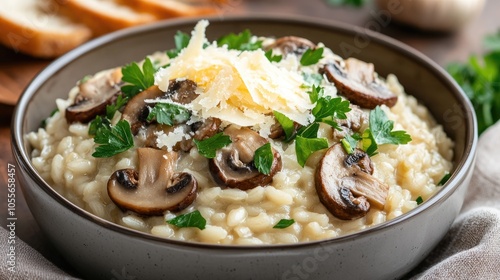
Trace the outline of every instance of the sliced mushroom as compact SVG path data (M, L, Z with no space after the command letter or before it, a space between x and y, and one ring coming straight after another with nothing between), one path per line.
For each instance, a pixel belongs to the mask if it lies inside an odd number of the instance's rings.
M65 116L68 123L72 123L76 122L87 123L93 119L98 115L103 115L106 111L106 106L114 102L120 90L122 73L121 75L121 68L114 68L97 74L85 81L80 82L78 86L79 91L73 104L66 108Z
M162 150L147 148L140 148L137 150L138 156L138 170L130 169L123 169L115 171L108 181L107 188L109 196L113 202L123 210L129 210L142 215L162 215L166 210L175 211L179 211L184 209L192 203L196 197L197 187L197 181L191 174L184 172L174 172L177 160L179 156L176 152L169 152Z
M369 118L367 113L358 107L357 105L352 104L350 105L351 111L346 113L347 119L337 119L336 121L339 126L341 130L333 129L333 138L336 140L340 140L346 136L346 134L351 134L354 132L358 132L368 125Z
M169 85L167 91L167 96L171 98L175 102L182 104L188 104L192 102L199 95L195 91L198 85L194 81L187 79L174 79L169 81Z
M320 74L326 74L329 81L335 84L341 94L353 103L363 108L373 109L378 105L386 105L390 107L394 106L397 101L397 97L387 86L383 84L377 79L373 64L364 62L354 58L349 58L344 61L344 68L339 63L335 62L326 65L320 69Z
M366 215L372 205L383 210L388 191L389 186L372 176L373 166L368 155L357 148L353 154L347 154L339 142L328 149L321 161L317 169L315 179L315 186L321 202L335 217L345 220L350 220L360 218Z
M270 131L269 138L274 139L282 138L285 137L285 132L283 128L280 123L276 121L271 127ZM294 123L294 131L293 133L294 135L301 126L299 123L295 122Z
M147 123L146 120L150 112L150 108L144 100L155 99L164 96L165 92L161 91L157 86L151 86L133 97L128 102L124 108L122 115L122 119L127 120L131 126L131 130L134 135L138 133L139 129Z
M293 54L297 55L301 55L308 49L313 49L317 46L315 44L307 39L301 37L291 36L287 36L276 39L275 42L265 48L266 50L273 49L279 49L283 55Z
M271 168L270 174L266 175L258 171L253 162L255 151L268 142L265 138L261 137L258 133L248 128L239 128L233 125L229 125L223 132L230 137L233 143L217 151L215 157L209 161L209 167L212 175L217 182L231 188L238 188L244 190L250 189L259 186L263 186L272 182L274 176L282 167L281 155L277 151L273 149L273 154L274 158Z

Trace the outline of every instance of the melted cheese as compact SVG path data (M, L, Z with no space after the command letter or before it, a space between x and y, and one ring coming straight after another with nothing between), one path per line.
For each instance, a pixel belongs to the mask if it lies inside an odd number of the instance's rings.
M161 90L167 91L169 80L174 79L185 78L195 81L198 86L199 97L193 101L192 108L195 114L202 118L215 117L225 122L232 123L242 126L251 126L267 132L273 123L272 114L274 110L281 112L294 121L301 124L306 125L310 122L310 109L313 107L306 92L301 86L304 82L300 73L281 68L271 62L266 58L263 50L245 51L229 50L225 47L219 47L214 43L204 48L206 43L205 30L208 25L208 21L202 20L195 27L189 44L177 57L172 60L170 66L157 72L155 76L155 82Z

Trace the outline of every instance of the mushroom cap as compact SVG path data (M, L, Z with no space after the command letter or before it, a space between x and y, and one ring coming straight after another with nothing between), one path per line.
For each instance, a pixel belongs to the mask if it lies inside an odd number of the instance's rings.
M379 105L384 105L391 107L395 105L397 101L397 96L385 85L380 82L376 77L373 64L364 62L354 58L349 58L344 61L345 66L343 67L337 62L326 64L319 72L326 74L329 81L335 84L341 94L347 98L351 102L364 108L372 109Z
M179 211L190 205L196 197L197 189L197 180L190 174L185 172L179 173L174 171L179 156L178 153L149 148L140 148L137 150L138 158L138 170L128 169L123 169L115 171L110 178L107 186L108 194L112 201L123 210L129 210L144 215L162 215L166 210L175 211Z
M317 46L314 43L307 39L301 37L293 36L285 36L277 39L270 45L265 48L266 50L273 49L277 49L284 55L293 54L297 55L301 55L308 49L313 49Z
M373 171L373 166L367 154L357 148L352 155L347 154L339 142L328 149L321 161L316 171L315 180L316 189L320 200L327 209L336 217L340 219L347 220L357 219L366 215L370 208L370 204L383 209L386 199L389 186L371 175Z
M246 127L240 128L231 124L223 131L226 135L230 136L232 143L224 148L218 150L215 157L209 161L209 168L214 179L219 183L231 188L238 188L244 190L250 189L259 186L263 186L272 182L274 176L282 167L281 155L273 148L273 160L270 173L267 175L259 172L253 164L254 153L260 147L268 142L265 138L261 137L258 133Z
M65 116L68 123L72 123L76 122L87 123L93 119L98 115L103 115L106 111L106 106L114 102L117 96L121 91L120 87L122 74L121 73L121 68L113 68L99 73L78 85L79 91L75 98L74 103L66 108Z
M161 91L157 86L151 86L133 97L128 101L124 108L121 118L129 122L131 127L131 130L134 135L138 133L139 130L146 122L147 117L149 113L149 109L148 105L144 100L155 99L164 96L165 92Z

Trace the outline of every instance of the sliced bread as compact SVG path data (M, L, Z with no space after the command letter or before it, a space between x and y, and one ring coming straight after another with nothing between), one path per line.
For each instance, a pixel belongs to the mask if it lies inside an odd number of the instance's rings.
M208 15L218 13L217 5L213 3L215 1L197 1L189 2L191 1L168 0L119 0L122 2L140 11L153 14L160 19L164 19L178 17L184 17Z
M69 19L59 14L60 7L57 2L51 3L45 1L31 0L0 0L0 42L15 51L25 53L33 56L47 58L53 58L65 53L86 41L93 36L89 28L81 24L76 23Z
M88 26L93 32L97 36L124 28L152 22L158 19L152 14L143 12L139 12L132 8L119 2L119 0L68 0L64 1L58 0L52 0L54 1L65 2L60 6L65 15Z

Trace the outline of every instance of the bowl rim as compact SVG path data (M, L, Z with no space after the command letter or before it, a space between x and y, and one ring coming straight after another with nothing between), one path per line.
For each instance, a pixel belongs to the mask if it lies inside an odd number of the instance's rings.
M438 64L414 48L388 36L368 29L337 21L314 18L306 16L300 16L260 14L244 15L198 17L175 19L120 30L94 39L79 46L53 61L34 77L22 93L16 105L11 123L11 142L14 158L20 166L39 188L66 209L88 221L113 232L162 244L197 248L233 250L244 249L249 251L267 249L294 249L343 242L368 236L373 232L383 231L424 212L430 208L439 204L450 196L465 179L468 169L473 167L478 139L476 116L470 101L455 80ZM140 33L147 32L189 24L193 26L201 19L208 19L210 23L215 22L232 22L236 23L255 22L267 22L277 24L289 24L324 29L333 32L354 35L362 30L371 40L384 47L407 56L428 70L450 89L462 106L465 113L467 142L461 161L455 163L455 170L445 185L428 200L409 212L385 222L353 233L327 239L289 244L235 245L213 244L191 241L184 241L165 238L146 233L117 224L99 217L79 207L57 192L43 180L32 165L29 154L25 147L23 129L25 111L38 87L44 84L52 75L56 73L81 55L97 50L102 46L121 38L132 37Z

